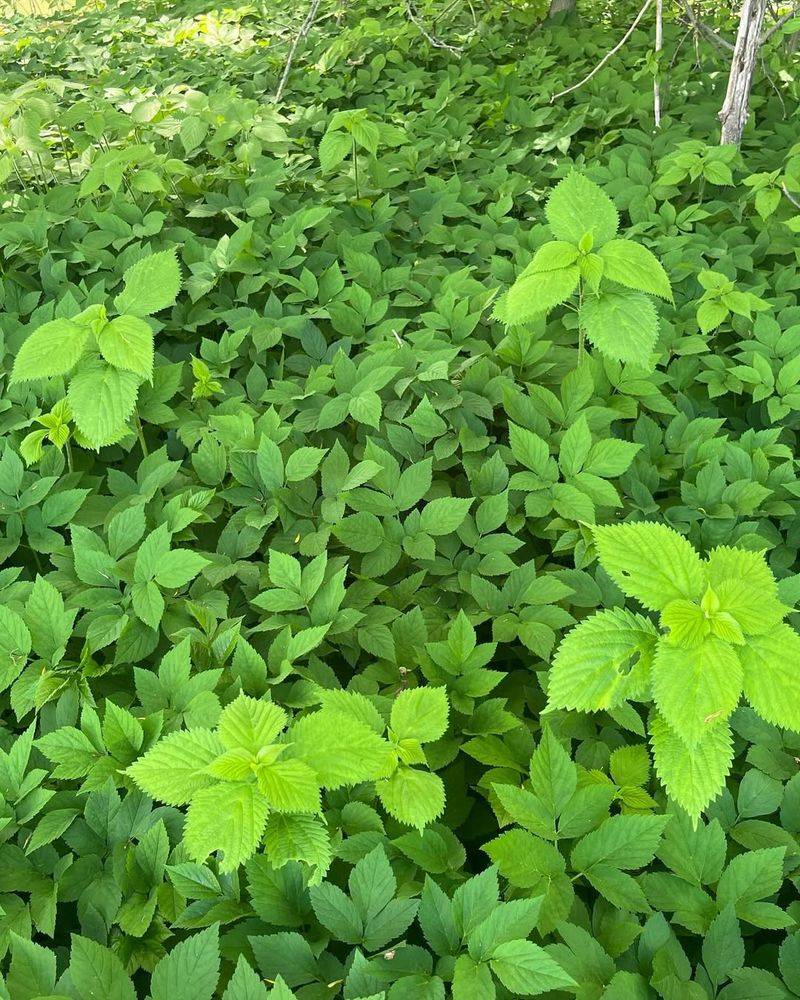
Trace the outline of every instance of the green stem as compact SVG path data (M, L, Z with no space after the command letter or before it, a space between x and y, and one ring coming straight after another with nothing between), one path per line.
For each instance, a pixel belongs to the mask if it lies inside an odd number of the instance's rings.
M354 164L354 175L356 194L356 199L360 201L359 177L357 152L355 140L353 137L352 151Z
M147 457L149 453L144 435L140 418L137 411L134 414L134 421L136 430L137 438L141 447L143 457Z
M66 442L66 448L65 446L67 460L68 470L71 474L74 470L73 457L70 440L68 439Z
M68 151L65 136L59 123L57 123L57 126L61 142L63 153L67 163L70 178L74 178L73 169L71 163L71 157Z
M585 331L580 320L583 301L583 282L582 279L579 283L579 305L578 310L579 324L578 331L579 335L578 340L578 365L582 364L585 354Z

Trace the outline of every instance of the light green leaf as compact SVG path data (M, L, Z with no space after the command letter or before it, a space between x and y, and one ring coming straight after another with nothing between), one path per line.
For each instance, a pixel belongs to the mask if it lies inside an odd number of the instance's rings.
M171 805L185 804L200 790L212 784L214 780L203 771L226 748L215 734L205 728L171 733L154 745L145 755L128 767L126 772L145 793Z
M642 697L646 689L658 634L650 621L623 609L611 609L599 612L580 623L565 636L556 653L550 669L547 691L549 706L592 712L615 707L629 699Z
M66 374L76 365L84 350L90 330L88 325L80 325L68 319L56 319L37 328L23 343L15 358L10 383L30 381L41 378Z
M506 323L513 326L529 322L539 316L543 316L557 305L566 301L576 290L580 277L577 265L557 270L551 270L535 273L523 272L507 292L504 305L504 319Z
M669 279L662 265L650 250L638 243L624 239L617 239L609 242L599 249L598 253L604 263L604 278L612 280L629 288L659 296L672 302L672 292Z
M545 213L552 232L556 238L577 245L586 233L592 233L595 248L615 238L619 224L619 216L613 203L600 187L577 171L573 171L556 186L549 197L545 209Z
M365 724L343 717L340 713L323 709L296 721L290 729L291 753L309 765L315 772L321 785L327 788L337 788L387 776L396 764L396 758L388 743Z
M98 344L101 354L112 366L132 372L148 380L152 380L154 352L154 342L153 331L143 319L128 315L124 315L111 320L98 334Z
M175 248L146 256L125 271L123 289L114 300L115 307L120 314L128 314L138 317L148 316L174 304L181 287L181 274Z
M727 723L710 728L700 740L690 749L682 739L667 725L662 716L655 712L650 719L649 727L656 771L670 798L681 806L693 820L697 820L702 812L725 787L725 780L730 768L733 756L733 746L730 728Z
M252 698L242 693L223 710L219 720L217 734L223 746L230 749L243 748L256 755L261 748L275 742L278 736L287 724L288 718L286 711L268 700Z
M256 851L265 828L269 807L266 797L252 784L224 782L198 791L193 794L184 829L184 843L192 859L202 863L214 851L223 851L223 857L219 864L220 872L232 872Z
M641 522L598 527L593 530L601 566L627 596L635 598L650 610L659 610L676 599L699 600L704 581L702 562L691 544L677 532L665 525L653 522Z
M280 812L303 813L315 814L321 811L320 788L314 770L301 760L278 760L273 763L262 763L258 770L258 784L260 790L266 798L271 808Z
M590 342L607 358L648 368L658 335L658 315L651 299L643 293L628 291L622 292L604 291L596 296L592 295L585 298L580 310L579 320Z
M667 639L661 639L657 647L652 669L653 695L659 711L670 728L691 748L695 747L712 727L724 723L738 703L742 689L743 673L739 657L729 644L710 636L697 647L687 648L672 645Z
M445 687L419 687L405 690L397 695L392 706L390 725L397 739L414 739L422 743L434 741L442 737L446 731L449 707Z
M115 442L126 433L128 420L134 409L138 395L139 379L134 373L116 368L94 357L83 362L71 379L67 396L68 402L78 429L92 446L98 448Z
M800 732L800 643L800 637L788 624L780 624L765 634L750 637L739 653L744 674L743 678L744 694L751 705L760 716L770 723Z
M444 810L445 800L445 789L440 777L429 772L409 767L401 766L391 777L376 783L376 790L383 806L394 818L407 825L421 829L439 817Z

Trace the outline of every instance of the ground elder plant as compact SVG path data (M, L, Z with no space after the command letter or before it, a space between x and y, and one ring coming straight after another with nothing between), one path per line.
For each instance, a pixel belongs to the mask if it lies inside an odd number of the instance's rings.
M797 23L788 4L651 4L436 0L210 5L116 1L67 9L41 1L0 16L0 964L0 1000L793 1000L800 996L800 612L800 329ZM765 7L754 61L732 58L742 11ZM745 120L726 96L731 70L755 73Z

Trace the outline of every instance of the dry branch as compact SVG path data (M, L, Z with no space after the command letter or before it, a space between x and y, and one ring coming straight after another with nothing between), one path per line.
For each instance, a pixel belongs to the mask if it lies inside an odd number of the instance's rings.
M614 55L619 52L631 36L647 11L653 0L646 0L646 1L628 30L616 46L610 50L592 70L584 78L574 85L551 96L550 103L554 102L558 99L580 88L593 78Z

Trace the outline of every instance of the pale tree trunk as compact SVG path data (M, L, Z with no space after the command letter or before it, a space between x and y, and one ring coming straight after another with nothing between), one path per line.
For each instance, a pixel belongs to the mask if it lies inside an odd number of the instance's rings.
M663 0L657 0L656 7L656 18L655 51L657 58L661 52L663 47ZM656 74L654 78L654 118L656 128L660 127L662 113L661 98L660 75L660 68L657 67Z
M734 50L726 95L719 117L722 124L721 144L739 144L748 116L749 95L755 70L761 34L768 0L743 0L737 37Z
M560 15L568 15L574 13L576 9L576 0L551 0L548 17L553 18Z

